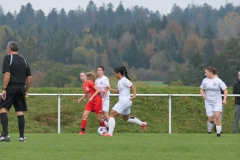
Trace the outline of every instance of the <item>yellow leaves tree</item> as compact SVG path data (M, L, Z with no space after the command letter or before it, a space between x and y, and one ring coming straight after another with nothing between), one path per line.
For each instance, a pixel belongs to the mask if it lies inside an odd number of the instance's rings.
M196 53L199 52L200 54L203 53L203 49L206 42L201 38L198 35L194 34L189 36L185 39L184 43L183 54L184 61L186 61L192 53Z
M85 47L80 46L80 47L75 48L73 51L73 58L72 56L74 63L78 64L82 64L88 66L92 68L93 66L93 68L97 66L98 55L94 49L87 50Z
M228 38L239 36L238 35L240 32L240 15L238 13L234 12L232 12L228 13L224 18L218 20L217 27L219 33L219 37L223 37Z
M182 28L176 20L172 21L167 27L167 30L171 33L175 33L176 36L177 34L177 36L182 33L183 29Z

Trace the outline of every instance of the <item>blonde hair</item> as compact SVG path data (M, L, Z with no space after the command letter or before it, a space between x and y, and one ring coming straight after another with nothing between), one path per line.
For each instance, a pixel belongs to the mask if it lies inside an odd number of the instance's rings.
M96 78L96 75L92 72L88 72L84 73L87 75L87 78L94 82L95 82Z

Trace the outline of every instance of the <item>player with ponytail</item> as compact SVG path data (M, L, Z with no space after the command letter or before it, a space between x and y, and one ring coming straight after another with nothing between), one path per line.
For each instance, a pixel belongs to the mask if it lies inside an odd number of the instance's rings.
M129 81L130 79L128 76L126 68L123 65L122 67L114 69L114 73L116 78L119 80L117 85L118 89L113 89L108 86L107 86L110 91L114 92L119 94L119 101L115 104L110 113L109 124L109 129L108 133L102 134L102 136L113 136L113 134L115 126L115 118L120 115L122 115L123 119L128 122L137 124L141 126L143 131L145 131L147 123L145 122L143 122L137 118L132 116L130 116L131 111L132 101L135 97L136 99L136 87ZM131 88L133 92L133 96L130 95L130 90Z

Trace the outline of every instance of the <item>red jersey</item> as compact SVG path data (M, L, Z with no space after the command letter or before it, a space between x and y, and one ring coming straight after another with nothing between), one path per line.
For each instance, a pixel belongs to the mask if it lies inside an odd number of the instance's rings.
M87 102L85 109L85 110L95 112L97 114L101 114L102 112L102 102L101 98L99 94L97 94L93 99L91 102ZM83 84L82 85L83 89L86 94L88 96L88 100L96 91L94 88L95 84L92 81L88 80Z
M88 98L89 99L96 91L94 88L95 85L92 81L88 80L83 84L82 83L82 87L85 93L87 94ZM97 94L93 99L93 100L97 98L98 98L99 94Z

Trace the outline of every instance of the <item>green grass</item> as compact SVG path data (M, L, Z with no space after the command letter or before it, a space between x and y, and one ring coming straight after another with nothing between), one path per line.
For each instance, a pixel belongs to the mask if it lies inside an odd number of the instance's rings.
M239 149L240 147L240 136L233 134L224 134L219 138L214 134L170 134L172 135L164 134L152 134L148 133L128 134L116 134L112 137L102 137L97 135L97 133L87 134L83 136L79 136L78 134L50 134L26 134L27 138L27 142L18 142L18 134L11 134L11 142L0 142L1 150L1 154L0 152L1 159L11 160L15 159L22 160L40 160L45 159L49 160L72 159L76 159L93 160L97 159L110 160L147 160L145 159L154 160L174 160L176 159L181 160L192 159L196 160L217 159L219 160L238 159L240 155Z
M160 87L167 86L169 85L165 84L161 81L146 81L146 86L155 87Z
M133 84L137 87L165 87L169 85L166 84L162 81L132 81ZM109 79L111 87L115 88L117 86L118 80L114 77L109 77Z

